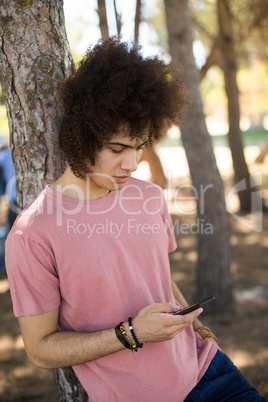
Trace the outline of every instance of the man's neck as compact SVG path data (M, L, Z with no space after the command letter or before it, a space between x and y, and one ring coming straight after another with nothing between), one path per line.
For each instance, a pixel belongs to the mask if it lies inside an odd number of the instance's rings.
M97 187L91 182L90 178L84 179L79 178L73 174L73 173L68 165L66 170L60 178L58 179L50 186L52 190L63 195L68 198L82 200L95 200L101 198L105 196L109 193L109 190L103 188Z

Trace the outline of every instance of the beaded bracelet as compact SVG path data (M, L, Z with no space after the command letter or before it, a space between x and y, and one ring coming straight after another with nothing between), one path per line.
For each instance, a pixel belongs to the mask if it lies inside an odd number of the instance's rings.
M119 340L124 346L132 351L134 358L134 351L137 352L138 350L138 348L136 344L135 343L133 344L127 334L124 327L123 322L120 322L115 328L116 335ZM120 332L120 333L118 332L119 330Z
M211 338L215 340L217 344L218 342L218 340L215 334L211 332L207 332L207 333L201 335L201 336L203 339L207 338Z
M136 343L136 344L138 348L142 348L143 347L143 343L140 343L137 338L133 328L132 321L132 317L129 317L128 320L129 328L135 343Z
M205 333L201 333L199 334L202 338L203 339L207 338L211 338L215 340L217 344L218 342L218 340L216 336L209 328L205 326L202 326L198 328L195 332L199 333L200 332L204 330L205 331L206 331Z
M210 328L209 328L206 326L202 326L198 328L195 332L199 333L200 331L204 330L208 332L211 332Z
M130 345L129 344L125 339L122 334L120 328L119 329L120 324L115 327L115 332L118 339L125 348L130 349Z

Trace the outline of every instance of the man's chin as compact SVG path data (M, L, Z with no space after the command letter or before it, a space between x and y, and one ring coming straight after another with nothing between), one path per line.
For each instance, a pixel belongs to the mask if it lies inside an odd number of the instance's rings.
M121 189L125 186L126 183L114 183L109 189L109 191L117 191Z

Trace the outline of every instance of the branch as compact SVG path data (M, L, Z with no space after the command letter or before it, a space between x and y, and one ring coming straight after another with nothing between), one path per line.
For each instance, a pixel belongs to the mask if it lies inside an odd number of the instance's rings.
M204 78L207 72L213 65L218 65L221 69L222 67L222 60L221 51L218 43L218 39L217 39L211 49L210 53L207 58L205 63L200 70L200 82Z
M116 4L116 0L113 1L114 5L114 8L116 21L117 29L118 36L120 36L122 25L122 15L120 14L118 14Z
M136 5L135 23L134 34L134 40L135 46L138 46L139 28L141 17L141 0L137 0Z
M198 20L198 19L193 16L192 19L194 26L196 26L200 32L201 32L212 41L215 42L216 38L216 37L209 32Z

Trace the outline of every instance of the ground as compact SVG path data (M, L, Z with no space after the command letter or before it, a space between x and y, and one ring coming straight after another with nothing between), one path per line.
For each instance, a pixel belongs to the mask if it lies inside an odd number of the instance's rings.
M227 353L248 379L259 391L262 395L268 398L268 271L267 257L268 235L268 214L264 214L262 218L263 229L259 232L249 227L246 221L242 221L237 215L230 214L230 219L232 230L231 242L232 246L232 264L231 268L234 284L236 307L234 311L213 316L203 314L202 320L204 324L210 326L217 335L221 349ZM0 278L0 401L20 402L24 401L41 402L58 402L58 396L51 372L34 367L29 361L24 350L17 321L13 315L8 283L5 273L1 273ZM196 247L196 236L190 233L186 234L177 235L178 249L170 258L172 275L190 302L194 301L192 296L195 292L195 266L197 258ZM180 224L185 223L190 228L195 221L194 215L179 214L173 217L179 219ZM252 216L247 216L242 218L249 220Z
M217 336L221 348L239 368L253 386L255 386L262 395L268 398L268 339L267 335L268 327L268 293L267 254L268 216L263 217L263 231L259 233L253 233L247 230L241 232L241 225L234 219L230 217L232 228L232 272L236 304L235 311L214 316L210 316L203 313L201 319L204 324L210 327ZM188 300L193 301L192 296L195 292L195 266L197 255L195 248L196 239L193 235L178 239L178 251L171 258L171 268L174 279L177 279Z

